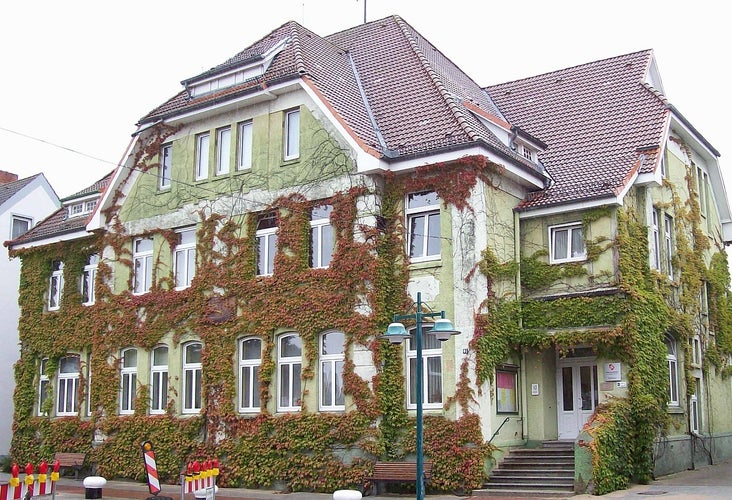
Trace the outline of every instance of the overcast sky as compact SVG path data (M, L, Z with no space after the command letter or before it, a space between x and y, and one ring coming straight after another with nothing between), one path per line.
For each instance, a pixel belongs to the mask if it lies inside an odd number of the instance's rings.
M295 0L190 2L186 0L62 1L6 1L0 15L0 168L23 177L43 172L61 198L73 194L107 174L122 157L138 119L182 89L179 82L219 64L290 19L323 36L363 22L364 0ZM731 161L732 141L727 133L732 104L727 89L731 58L721 48L729 43L729 19L723 1L617 0L613 2L549 0L494 1L484 0L366 0L368 21L397 13L482 86L503 82L644 49L654 49L666 96L720 153L728 187L732 185Z

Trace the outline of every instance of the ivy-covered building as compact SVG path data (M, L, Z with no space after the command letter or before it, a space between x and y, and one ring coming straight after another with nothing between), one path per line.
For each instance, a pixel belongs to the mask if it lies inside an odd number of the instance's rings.
M729 362L731 347L725 243L732 239L731 219L715 150L665 99L650 50L500 85L482 88L402 19L394 16L322 37L290 21L223 63L182 82L183 90L141 118L124 161L113 174L77 239L18 239L10 247L22 263L22 357L16 368L14 456L19 460L37 459L55 451L85 451L103 476L142 477L137 445L144 439L154 440L161 476L173 481L185 460L220 456L223 485L325 491L361 484L375 461L413 458L416 354L412 341L394 347L380 337L393 316L410 310L418 291L433 310L445 310L461 334L443 343L425 334L424 367L425 452L435 464L430 489L467 490L481 487L492 462L509 449L559 439L577 443L578 476L591 474L600 492L700 462L732 456ZM93 304L85 300L83 278L94 256Z

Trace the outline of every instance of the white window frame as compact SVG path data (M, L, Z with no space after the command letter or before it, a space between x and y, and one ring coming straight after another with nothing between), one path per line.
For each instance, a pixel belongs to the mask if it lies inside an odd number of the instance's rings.
M195 180L197 181L207 179L209 175L209 161L210 139L210 133L207 132L196 135L195 140Z
M237 151L237 168L239 171L251 169L253 161L253 122L250 120L238 124Z
M158 187L160 190L169 189L171 185L172 173L172 144L168 144L161 147L158 171Z
M673 223L673 219L669 214L664 214L664 228L666 267L666 271L668 276L673 279L674 274L673 261L673 253L674 248L673 243L673 232L674 227Z
M442 367L443 354L442 349L442 343L434 335L429 333L431 326L422 326L422 353L423 369L422 386L423 392L422 397L423 409L442 409L444 398L444 371ZM416 327L409 330L410 336L407 340L406 351L407 393L407 409L416 410L416 361L417 357L416 346L416 339L413 343L412 337L416 338ZM437 364L440 368L439 379L439 401L435 400L430 401L430 390L434 388L430 376L430 364L435 365L434 360L440 360ZM430 344L426 344L429 339Z
M277 252L278 226L271 227L272 219L274 224L278 223L276 213L269 213L259 217L258 228L255 235L256 253L256 276L269 276L273 274L274 268L274 262ZM265 226L263 229L259 229L260 226Z
M257 413L261 411L259 372L262 360L262 339L255 337L247 337L239 340L238 354L238 411L241 413ZM253 345L258 344L259 350L259 358L246 358L244 354L248 351L244 348L246 344Z
M87 306L93 305L95 302L95 285L99 259L98 253L88 255L86 266L85 264L80 281L80 291L82 299L82 305Z
M151 373L150 390L150 414L163 414L166 412L168 401L169 375L169 359L170 351L167 345L158 345L151 351L150 358ZM156 353L164 351L165 351L165 362L156 361Z
M140 295L148 293L152 285L152 265L154 245L154 240L151 238L135 238L133 241L133 294ZM138 250L139 246L144 242L149 242L150 249Z
M50 358L45 357L41 359L39 370L38 402L37 416L44 416L43 408L45 401L49 398L48 390L50 383L50 379L46 371L49 359Z
M694 393L690 397L690 422L691 432L698 434L700 433L702 416L701 415L701 408L699 404L699 399L701 391L701 383L700 379L695 377L694 380Z
M10 230L10 235L9 239L13 240L19 237L29 231L33 226L33 218L17 215L12 215L11 219ZM23 222L27 227L24 231L20 232L16 232L16 224Z
M137 394L137 383L138 351L134 348L128 348L121 351L120 368L120 415L129 415L134 414L135 399Z
M300 401L302 397L302 340L297 332L293 332L279 336L277 343L277 376L278 382L277 405L277 411L282 412L296 412L300 411L301 407ZM286 338L295 338L299 342L300 356L284 356L282 347Z
M231 150L231 127L224 127L216 130L216 176L225 175L230 172Z
M300 154L300 109L285 111L284 126L284 136L283 140L284 146L284 160L293 160L299 158Z
M661 271L661 249L660 238L659 215L658 211L654 208L652 211L651 232L650 241L650 265L651 269Z
M175 247L173 255L175 286L175 290L182 290L190 287L196 272L196 232L195 227L190 227L181 229L176 231L178 236L178 243ZM181 267L181 262L185 264Z
M86 365L87 374L86 381L86 398L85 402L86 406L86 414L89 418L92 414L91 393L91 382L92 372L91 368L92 364L91 363L92 358L91 358L91 353L87 354Z
M343 372L345 361L345 345L346 341L344 332L339 331L328 331L320 335L319 340L319 372L320 390L319 407L320 411L339 412L345 411L345 399L343 379ZM328 339L334 339L335 345L329 345ZM335 352L328 352L327 347L335 348Z
M330 216L333 209L332 205L322 205L313 208L311 211L311 220L310 224L311 228L310 245L310 266L313 268L328 268L332 259L335 245L335 236L333 227L330 221ZM328 245L328 237L331 237Z
M554 264L572 262L577 262L586 260L587 256L585 241L584 229L581 222L573 222L549 226L548 231L549 231L550 251L550 264ZM565 231L567 235L567 247L565 256L556 256L557 246L557 235ZM579 249L573 248L574 236L575 231L580 231L582 245L581 252L578 252Z
M182 394L183 398L182 403L182 413L187 414L195 414L200 413L202 406L202 362L189 359L189 349L198 345L200 357L203 346L201 342L189 342L183 346L183 359Z
M63 275L64 265L62 261L58 260L53 260L51 264L52 268L52 273L49 279L48 302L48 310L51 311L57 310L60 308L63 292L64 280Z
M667 348L667 356L666 356L669 381L669 399L668 406L675 407L680 407L679 393L678 354L678 348L676 340L667 335L664 340Z
M57 382L56 416L77 416L79 411L78 404L78 393L80 374L80 357L77 355L68 355L63 357L59 360L59 364ZM64 360L76 357L76 371L64 371Z
M411 262L419 262L437 260L441 259L441 218L440 207L441 201L438 195L433 191L422 191L407 194L405 201L407 244L406 250ZM414 206L411 201L418 196L427 196L431 195L435 197L430 203L420 206ZM430 230L431 226L430 222L436 215L437 221L437 234L432 234ZM413 247L413 242L417 241L421 244L421 251L417 252ZM437 251L430 249L435 246L429 244L437 241ZM421 227L412 227L418 224Z

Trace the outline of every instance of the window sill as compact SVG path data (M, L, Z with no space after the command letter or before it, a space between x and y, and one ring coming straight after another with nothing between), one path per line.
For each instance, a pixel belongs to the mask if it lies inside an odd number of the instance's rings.
M442 266L442 261L438 258L439 259L420 261L414 262L410 262L409 266L410 270L428 269L433 268L437 268Z
M668 406L667 409L667 413L674 414L683 414L686 412L685 411L682 407L678 406Z
M300 157L298 156L299 157L287 158L283 158L282 162L280 166L284 167L299 163L300 161Z

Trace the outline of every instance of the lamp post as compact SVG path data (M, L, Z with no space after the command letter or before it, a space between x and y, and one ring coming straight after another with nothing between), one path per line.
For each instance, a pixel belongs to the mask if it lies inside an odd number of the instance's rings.
M424 480L423 427L423 369L422 346L423 324L424 318L439 318L434 321L433 326L427 333L435 335L438 340L442 342L448 340L451 336L461 333L454 329L451 321L445 318L445 311L435 312L431 311L425 312L422 307L421 292L417 292L416 311L412 314L394 315L393 320L383 337L388 339L392 344L401 344L409 335L405 327L400 321L405 320L414 320L416 324L415 342L416 346L416 466L416 500L423 500L425 495Z

